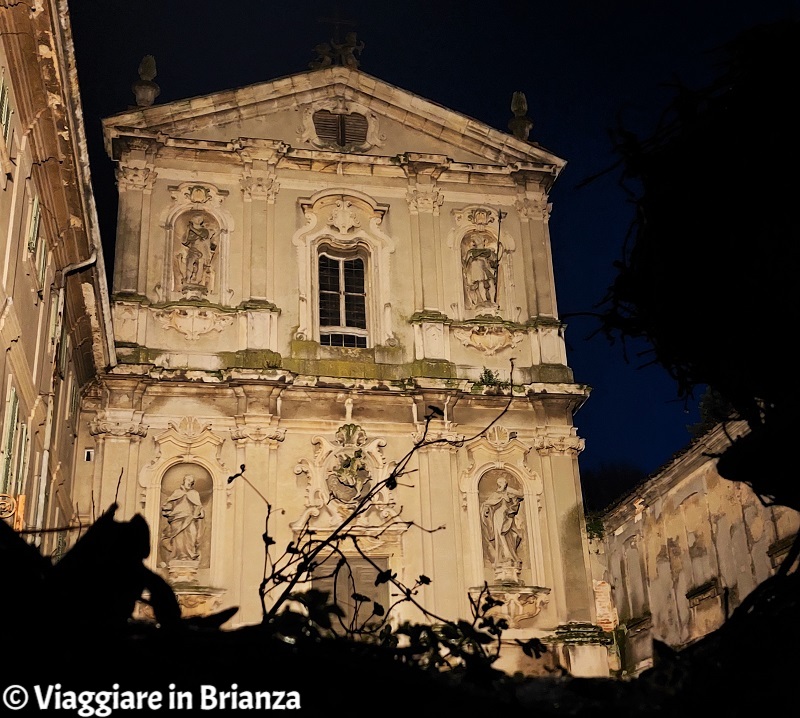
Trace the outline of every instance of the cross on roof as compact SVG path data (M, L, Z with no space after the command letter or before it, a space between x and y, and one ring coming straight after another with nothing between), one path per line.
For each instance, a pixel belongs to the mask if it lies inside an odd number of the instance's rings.
M334 17L317 17L318 22L319 22L331 25L333 30L333 41L340 44L342 40L340 33L341 26L345 26L356 27L357 23L353 20L345 19L341 17L341 11L337 2L334 12Z

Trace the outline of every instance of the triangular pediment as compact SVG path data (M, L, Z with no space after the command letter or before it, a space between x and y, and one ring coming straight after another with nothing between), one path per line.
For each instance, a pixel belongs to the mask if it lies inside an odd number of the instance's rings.
M369 118L368 139L354 151L388 157L407 152L444 155L456 161L489 164L535 164L557 174L566 162L541 147L373 77L359 70L343 67L329 67L296 74L270 81L164 104L138 108L104 119L107 149L111 155L112 139L131 130L156 133L164 137L202 142L231 142L243 138L279 142L298 149L312 149L317 139L312 119L320 111L331 115L355 113Z

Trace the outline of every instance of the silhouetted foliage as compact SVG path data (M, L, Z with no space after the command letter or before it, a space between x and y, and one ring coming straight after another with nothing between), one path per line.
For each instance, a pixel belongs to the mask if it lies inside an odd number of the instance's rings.
M170 686L197 696L201 686L243 691L298 691L302 715L372 716L379 706L414 715L500 715L513 711L547 718L567 715L594 718L598 716L683 718L718 714L734 718L750 716L769 700L780 706L791 702L797 663L795 652L800 639L798 574L783 572L764 582L743 603L722 628L679 653L657 645L655 666L633 681L575 678L556 673L546 677L512 677L499 674L473 651L471 644L490 645L505 628L497 621L459 621L442 625L406 624L394 632L403 642L351 640L333 636L326 628L333 614L327 597L309 590L302 595L304 610L285 610L276 621L226 631L219 628L231 611L204 618L175 618L176 597L143 564L142 547L149 544L145 521L115 522L113 507L83 534L61 562L53 565L0 520L0 560L6 573L0 608L5 620L3 685L59 685L63 691L109 691L116 684L124 691L170 691ZM151 600L158 622L134 620L129 611L142 586L157 585L165 590ZM484 613L497 602L486 589L473 603L477 614ZM527 655L540 657L546 646L535 640L517 643ZM467 670L454 671L444 655L463 660ZM125 715L153 715L151 709L121 712ZM210 715L195 708L180 715ZM21 714L42 713L31 704Z
M726 47L727 60L718 80L703 91L680 87L658 130L644 141L621 127L613 135L622 162L624 183L637 210L631 237L603 307L603 326L609 337L644 339L652 348L651 361L662 365L676 381L679 395L685 397L706 384L731 407L733 416L746 420L750 431L719 461L719 471L725 478L748 482L763 499L800 509L800 483L787 468L786 456L795 433L798 386L792 377L794 364L789 346L794 316L796 266L790 258L800 233L800 215L796 210L794 172L800 158L798 136L797 69L800 65L800 34L796 20L751 29Z

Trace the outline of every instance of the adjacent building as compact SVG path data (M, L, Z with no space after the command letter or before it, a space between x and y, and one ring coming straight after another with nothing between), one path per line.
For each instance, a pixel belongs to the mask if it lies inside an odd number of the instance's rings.
M792 509L763 502L747 485L722 478L716 470L716 457L747 428L744 421L715 427L696 439L653 476L607 509L603 518L603 532L591 540L599 623L606 631L615 631L620 654L616 668L628 675L636 675L653 664L653 638L678 651L720 627L751 591L776 572L800 528L800 514Z
M73 491L82 474L83 443L77 442L80 398L88 382L115 363L105 273L89 179L85 137L65 1L34 4L12 3L0 9L0 252L3 258L0 279L0 384L4 401L0 415L0 515L47 551L58 554L68 543L68 528L74 517ZM42 528L63 528L60 532L41 533Z

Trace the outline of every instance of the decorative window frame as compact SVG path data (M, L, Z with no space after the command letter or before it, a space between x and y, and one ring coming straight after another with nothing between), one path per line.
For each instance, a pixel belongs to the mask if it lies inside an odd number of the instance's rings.
M309 198L298 200L307 224L296 231L292 239L297 252L299 289L298 328L294 338L303 341L320 341L318 298L319 289L318 272L318 256L325 246L334 252L351 253L360 252L366 261L365 276L368 348L378 345L396 346L397 342L392 330L391 319L390 269L389 262L395 247L395 241L379 227L388 209L363 193L346 189L322 190Z

